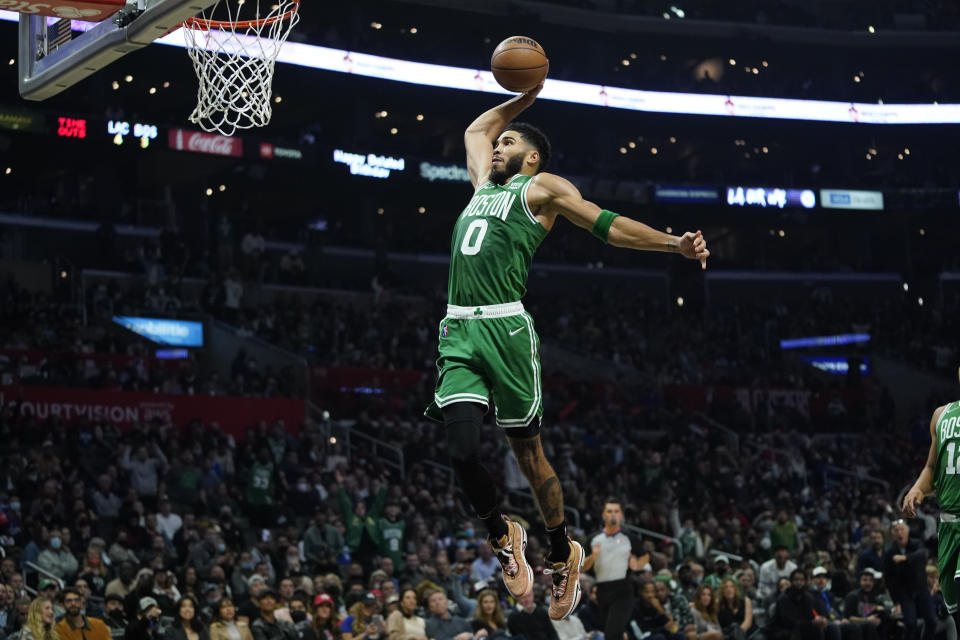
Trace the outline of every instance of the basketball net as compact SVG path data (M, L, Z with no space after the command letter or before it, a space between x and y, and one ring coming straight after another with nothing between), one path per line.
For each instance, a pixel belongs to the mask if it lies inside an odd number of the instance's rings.
M199 17L183 22L184 40L199 82L197 105L188 119L206 131L231 136L238 130L266 126L272 117L272 82L276 59L292 28L299 20L298 11L301 0L219 0ZM212 20L217 10L225 20Z

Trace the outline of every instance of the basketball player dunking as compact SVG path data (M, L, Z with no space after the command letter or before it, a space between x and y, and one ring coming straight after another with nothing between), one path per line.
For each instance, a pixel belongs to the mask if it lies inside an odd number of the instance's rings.
M904 498L902 510L910 518L916 517L916 509L927 495L936 492L941 510L938 532L938 563L941 591L947 610L953 617L956 627L960 631L960 613L958 599L960 592L960 512L960 475L957 468L960 462L960 400L937 408L933 413L930 424L931 444L926 463L915 483Z
M502 566L505 585L516 598L531 591L533 571L524 556L526 531L500 513L496 483L478 459L480 428L492 396L497 424L504 430L521 469L530 484L550 540L546 572L552 574L553 585L549 614L556 621L571 615L580 598L579 574L584 558L581 546L567 538L561 486L553 469L545 457L540 438L542 399L538 340L532 319L521 303L533 254L560 215L613 246L675 253L700 261L704 269L709 252L701 232L671 236L587 202L569 181L543 171L550 157L550 144L542 132L528 124L510 122L534 101L543 84L480 115L465 131L468 170L475 192L455 223L452 239L447 314L439 325L438 378L434 398L424 415L446 424L449 455L460 485L488 531L490 541Z

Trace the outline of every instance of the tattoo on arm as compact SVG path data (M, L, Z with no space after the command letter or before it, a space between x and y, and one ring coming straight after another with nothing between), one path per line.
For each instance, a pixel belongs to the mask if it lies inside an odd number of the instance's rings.
M563 503L561 487L558 479L555 475L548 478L536 488L536 494L538 505L541 511L545 523L549 527L551 522L558 522L563 520Z

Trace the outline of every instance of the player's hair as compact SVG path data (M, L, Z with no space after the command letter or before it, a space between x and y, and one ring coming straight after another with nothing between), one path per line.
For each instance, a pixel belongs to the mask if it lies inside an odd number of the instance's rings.
M621 500L619 497L610 495L603 501L604 507L608 504L617 504L622 508L623 505Z
M504 130L511 130L520 133L524 140L539 152L540 160L537 169L538 173L544 170L548 166L551 155L551 145L546 135L538 128L528 123L522 122L511 122Z

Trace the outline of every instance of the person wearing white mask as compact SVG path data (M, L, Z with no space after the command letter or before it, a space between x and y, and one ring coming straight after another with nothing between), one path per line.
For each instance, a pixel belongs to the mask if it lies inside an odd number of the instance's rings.
M79 567L78 562L64 542L64 538L69 541L70 529L64 528L62 529L51 529L47 542L46 547L39 555L37 563L43 570L62 580L74 577Z

